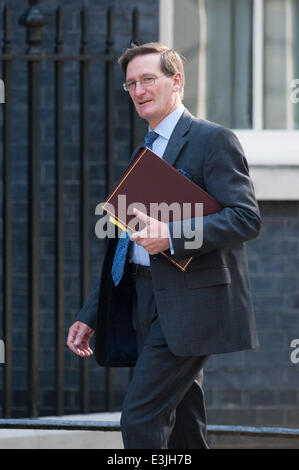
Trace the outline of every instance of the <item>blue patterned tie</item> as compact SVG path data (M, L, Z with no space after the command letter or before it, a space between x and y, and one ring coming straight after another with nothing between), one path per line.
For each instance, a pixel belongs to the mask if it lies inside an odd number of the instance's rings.
M118 285L123 275L130 239L127 231L125 234L126 236L119 239L115 253L112 266L112 276L115 286ZM146 136L142 145L152 149L152 144L158 137L160 135L153 131L150 131Z
M150 131L146 136L143 143L143 146L145 146L151 149L152 149L153 142L158 138L158 136L160 135L153 131Z

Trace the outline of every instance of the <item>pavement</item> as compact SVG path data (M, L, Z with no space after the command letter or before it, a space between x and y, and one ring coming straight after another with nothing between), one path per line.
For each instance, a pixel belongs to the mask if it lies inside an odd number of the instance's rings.
M32 430L10 429L0 429L0 449L123 449L121 433L116 431L68 431L46 430ZM51 419L93 421L106 421L119 422L121 413L117 412L106 413L96 413L80 415L50 416L41 419Z

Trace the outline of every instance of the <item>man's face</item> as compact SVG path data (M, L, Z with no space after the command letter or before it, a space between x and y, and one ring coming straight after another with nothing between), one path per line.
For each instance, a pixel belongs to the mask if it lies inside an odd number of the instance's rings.
M176 108L180 102L180 98L179 93L181 76L179 73L169 77L164 75L160 67L160 54L154 53L136 57L127 64L126 81L128 83L137 81L135 89L129 91L137 112L141 118L146 119L153 130L160 121ZM147 87L141 85L138 81L146 77L153 77L157 78L154 85Z

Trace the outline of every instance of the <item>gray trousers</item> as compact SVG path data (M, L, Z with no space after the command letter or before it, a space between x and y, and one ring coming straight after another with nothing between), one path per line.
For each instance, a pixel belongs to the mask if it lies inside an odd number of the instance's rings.
M202 387L203 375L203 365L209 356L185 357L175 356L169 349L161 329L155 302L151 278L139 276L135 278L136 297L133 313L133 323L137 336L139 356L135 367L134 374L124 401L121 419L121 426L124 448L129 449L198 449L208 448L206 437L206 418L204 398Z

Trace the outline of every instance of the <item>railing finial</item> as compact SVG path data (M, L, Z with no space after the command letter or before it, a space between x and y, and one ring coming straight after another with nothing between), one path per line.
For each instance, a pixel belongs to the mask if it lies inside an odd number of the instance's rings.
M30 7L26 9L26 10L19 20L20 24L26 27L27 31L27 42L29 47L27 52L31 54L39 54L40 52L41 34L42 28L46 23L44 17L37 6L40 0L29 0Z

